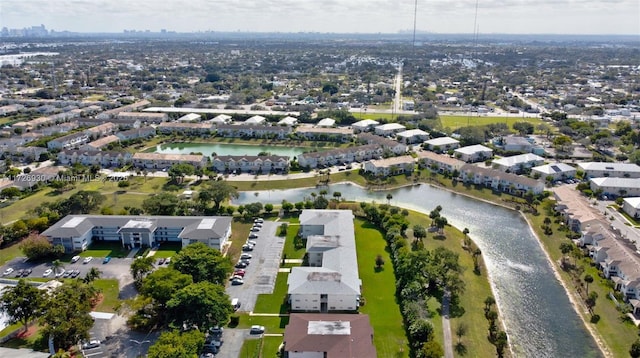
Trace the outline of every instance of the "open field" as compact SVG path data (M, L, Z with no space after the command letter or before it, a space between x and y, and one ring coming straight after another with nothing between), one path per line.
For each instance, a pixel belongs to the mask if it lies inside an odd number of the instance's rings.
M543 122L541 119L537 118L517 116L515 113L511 116L498 117L484 116L459 116L451 115L453 116L443 115L439 116L439 119L442 125L442 128L449 128L453 130L465 126L478 126L496 123L506 123L513 130L513 124L517 122L525 122L532 123L534 126Z
M117 279L96 279L93 284L96 288L100 290L103 296L102 300L94 309L95 311L102 312L115 312L120 305L120 300L118 299L119 293L119 287Z
M355 228L359 275L362 281L362 295L365 300L365 305L360 308L360 312L369 315L374 332L374 343L379 357L408 357L409 350L408 341L405 335L401 313L395 299L395 277L390 257L386 249L386 243L380 231L368 222L358 219L354 221ZM383 256L385 263L382 270L375 270L375 259L378 254Z

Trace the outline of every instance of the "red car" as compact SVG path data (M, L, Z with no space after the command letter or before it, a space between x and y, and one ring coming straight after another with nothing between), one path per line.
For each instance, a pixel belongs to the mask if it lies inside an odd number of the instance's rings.
M245 271L243 270L238 270L233 273L233 276L237 276L244 277L245 273Z

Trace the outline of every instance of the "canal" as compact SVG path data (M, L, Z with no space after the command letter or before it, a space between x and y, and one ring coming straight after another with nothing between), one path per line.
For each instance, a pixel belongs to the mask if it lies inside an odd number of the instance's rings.
M392 194L391 204L429 214L438 204L443 207L442 213L452 225L459 229L468 228L471 236L482 251L501 316L505 325L515 357L601 357L600 351L570 303L565 291L556 278L540 244L525 221L518 212L424 184L385 191L370 191L352 184L343 183L330 185L328 198L337 190L345 200L385 203L387 194ZM312 192L318 193L318 188L242 192L234 205L256 202L278 204L285 200L295 203L311 197Z

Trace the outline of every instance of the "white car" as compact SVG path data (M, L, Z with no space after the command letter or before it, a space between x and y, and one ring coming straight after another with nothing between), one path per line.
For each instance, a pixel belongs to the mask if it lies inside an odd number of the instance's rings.
M60 278L61 277L65 274L66 270L61 268L55 275L56 278Z
M89 256L90 257L86 257L83 261L83 264L87 264L92 261L93 257Z
M71 263L75 263L75 262L79 261L80 257L81 256L73 256L71 260Z
M252 257L252 255L251 254L243 253L242 253L240 258L243 259L251 259Z
M3 276L5 276L10 275L13 271L14 273L14 269L12 268L8 268L3 272Z
M48 277L53 271L52 269L48 269L44 271L43 276L44 277Z
M85 349L90 349L99 347L101 343L99 340L91 340L88 342L86 342L82 344L82 348Z
M265 329L265 327L264 326L254 325L250 327L250 334L260 334L264 333Z
M257 242L253 240L248 240L246 243L246 244L254 246L258 243Z

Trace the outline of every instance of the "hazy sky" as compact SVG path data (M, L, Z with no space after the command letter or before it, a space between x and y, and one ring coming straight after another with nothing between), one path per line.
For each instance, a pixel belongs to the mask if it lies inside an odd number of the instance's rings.
M413 28L414 0L152 0L0 0L0 27L19 28L43 24L49 29L85 32L121 32L126 29L158 31L164 29L181 32L202 31L313 32L329 32L392 33ZM640 34L640 0L478 0L477 27L480 33L521 33L594 34ZM473 33L476 0L418 0L417 30L441 33Z

